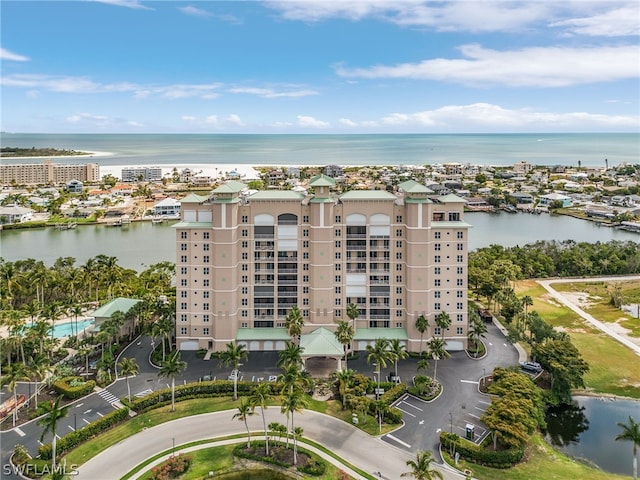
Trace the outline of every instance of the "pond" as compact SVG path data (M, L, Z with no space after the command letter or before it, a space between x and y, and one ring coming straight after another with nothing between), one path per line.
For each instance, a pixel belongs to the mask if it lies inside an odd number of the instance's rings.
M549 409L546 418L547 425L546 438L551 444L572 457L596 466L605 471L626 475L632 475L633 446L632 442L622 441L616 441L615 437L623 431L617 424L622 423L628 423L629 415L636 421L640 421L640 401L600 397L574 397L574 405L562 406Z
M277 471L266 469L254 469L252 470L244 470L236 472L231 472L227 474L224 474L214 477L218 480L253 480L257 479L264 480L291 480L292 477Z

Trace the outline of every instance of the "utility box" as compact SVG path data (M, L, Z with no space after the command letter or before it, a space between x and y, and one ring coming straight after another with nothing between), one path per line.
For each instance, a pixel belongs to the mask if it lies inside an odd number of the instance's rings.
M466 439L473 441L475 438L475 426L471 424L466 424Z

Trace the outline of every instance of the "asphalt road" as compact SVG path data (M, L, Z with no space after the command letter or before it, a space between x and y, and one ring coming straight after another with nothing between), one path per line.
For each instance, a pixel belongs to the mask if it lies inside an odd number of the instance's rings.
M478 383L484 374L489 374L495 366L506 366L518 364L518 354L513 345L508 342L495 325L488 323L489 331L484 341L488 352L483 359L469 358L465 352L453 352L451 358L438 362L437 378L443 384L443 394L433 401L426 403L409 396L402 398L398 406L403 412L404 426L376 441L408 454L421 450L430 450L437 454L439 431L449 429L464 436L466 423L475 425L478 438L486 431L479 419L490 400L478 391ZM105 389L78 400L72 404L69 415L60 421L58 429L59 435L75 430L108 413L119 406L118 399L127 396L127 383L124 378L120 378ZM148 361L152 347L150 336L135 339L123 352L120 357L135 358L140 368L140 373L129 379L132 396L146 394L168 387L167 379L158 378L158 370ZM42 430L34 420L0 434L0 459L5 466L14 447L18 443L24 445L32 454L36 455ZM199 380L206 376L219 379L228 377L231 368L220 365L217 359L207 360L197 359L194 352L182 352L181 358L188 363L188 368L182 376L176 379L176 383L186 383ZM242 378L246 381L277 375L281 372L276 365L278 357L277 352L250 353L248 360L240 368ZM360 352L359 358L349 361L349 368L367 375L373 376L374 367L366 362L366 352ZM407 359L399 362L398 373L406 383L416 374L416 359ZM217 427L207 432L205 439L217 435ZM394 369L391 365L382 372L385 376ZM433 375L434 361L426 374ZM332 445L339 449L343 446L334 440ZM23 384L18 389L27 389L29 384ZM43 441L52 441L49 434Z

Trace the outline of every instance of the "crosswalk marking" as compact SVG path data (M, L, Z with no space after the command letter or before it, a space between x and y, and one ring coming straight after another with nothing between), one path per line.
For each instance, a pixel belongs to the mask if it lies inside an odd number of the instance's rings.
M99 392L98 395L105 400L111 404L118 402L119 402L119 399L114 395L106 389Z
M17 426L14 430L19 436L24 437L26 434L18 427Z

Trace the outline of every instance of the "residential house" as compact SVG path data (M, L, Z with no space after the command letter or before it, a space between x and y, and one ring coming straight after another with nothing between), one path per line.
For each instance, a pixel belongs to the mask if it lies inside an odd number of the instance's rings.
M34 210L29 208L13 205L6 206L0 206L0 224L10 224L23 223L32 220L34 212Z

